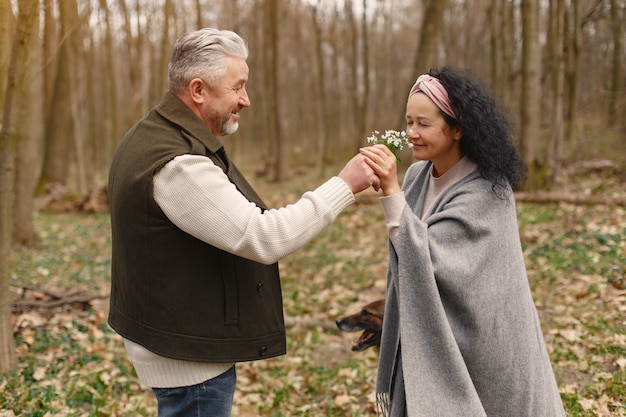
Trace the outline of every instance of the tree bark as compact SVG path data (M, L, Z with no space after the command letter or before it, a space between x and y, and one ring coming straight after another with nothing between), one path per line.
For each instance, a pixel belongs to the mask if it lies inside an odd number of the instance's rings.
M101 149L100 154L106 155L108 161L112 157L118 141L123 135L123 130L120 125L123 118L118 95L120 91L120 72L116 71L117 66L116 49L113 41L114 37L111 27L111 18L107 0L100 0L100 9L104 17L105 30L103 51L100 53L105 56L100 82L106 86L104 100L100 104L104 119L107 123L97 123L105 133L101 138L101 143L93 143L96 147ZM129 46L132 39L132 34L129 25L129 20L124 0L119 0L120 7L124 12L124 27L126 36L131 36L126 43L129 60L127 64L131 69L129 73L129 79L131 90L131 94L123 94L135 102L135 96L137 77L132 68L137 64L133 58L133 51Z
M75 35L71 32L75 31L76 20L70 20L70 16L77 16L67 11L73 2L64 1L59 3L60 12L60 37L61 41L58 47L58 58L56 62L58 66L55 71L55 77L52 88L52 96L46 119L45 151L42 177L40 181L40 186L44 187L51 182L66 184L68 178L71 159L71 145L75 132L75 126L72 116L72 106L71 95L67 93L72 89L71 83L77 81L70 78L70 62L72 53L69 38Z
M320 176L324 176L326 151L327 145L330 141L330 136L328 126L328 121L330 117L329 107L324 105L327 101L325 80L326 76L324 55L322 50L323 38L319 14L322 9L322 1L318 0L316 5L311 6L313 26L315 37L315 52L317 68L317 81L316 83L318 92L317 103L317 110L319 114L319 129L315 161L316 169L319 172Z
M86 114L85 73L81 44L84 42L83 37L82 22L78 13L77 0L64 0L60 9L62 18L68 27L72 25L66 40L67 45L66 56L68 63L66 68L68 72L68 90L70 109L70 118L74 133L71 137L73 144L74 161L76 187L81 194L85 194L87 190L85 147L87 129L86 124L87 118Z
M170 37L171 26L173 26L171 21L175 19L174 5L172 0L165 0L163 12L164 14L163 18L164 20L162 31L162 36L161 40L159 58L158 76L156 83L160 86L155 93L155 100L163 94L167 89L167 81L169 57L170 57L172 45L172 41Z
M264 31L266 47L264 51L265 81L266 103L266 133L269 146L268 175L269 181L281 181L287 177L289 165L289 145L284 140L281 133L279 97L279 78L278 73L280 65L280 58L278 40L278 11L279 5L277 0L264 0Z
M194 29L200 29L204 27L202 12L203 8L200 0L195 0L196 20L196 28Z
M10 0L0 0L0 84L0 97L2 104L2 124L0 128L0 373L8 372L17 366L17 359L13 337L13 328L11 318L11 294L9 290L10 276L9 264L12 242L14 175L14 159L16 150L15 137L11 131L11 119L12 101L15 85L15 63L19 35L13 35L14 21Z
M118 130L118 135L108 142L112 155L119 141L127 128L136 122L150 106L149 94L148 94L150 82L153 78L151 74L151 68L145 63L149 54L150 46L145 44L147 30L138 15L129 10L125 0L118 0L124 23L124 27L126 55L128 59L127 68L127 75L121 77L126 78L131 93L129 94L121 87L117 85L118 90L116 94L118 101L120 96L130 97L129 104L131 108L126 107L126 111L121 111L120 116L120 130ZM132 16L135 20L135 24L138 28L135 35L133 35L132 24Z
M624 26L623 5L621 10L617 0L610 0L611 27L613 42L613 48L611 72L611 78L612 94L610 95L609 110L609 125L614 126L623 121L624 114L623 106L625 90L624 89L624 69L623 65L624 45Z
M347 90L351 98L350 101L351 105L345 108L345 113L349 115L349 124L348 132L357 132L358 116L362 98L359 94L359 89L358 32L357 21L354 10L354 5L352 1L344 1L343 13L346 21L347 27L341 30L346 38L344 48L339 47L336 49L337 53L345 54L345 58L347 66L345 70L347 76L346 81ZM355 141L354 148L359 148Z
M413 66L417 75L425 72L438 65L437 52L437 48L440 37L438 32L441 30L444 12L447 6L448 0L430 0L425 3L425 9L422 26L420 33L418 47Z
M574 133L576 129L577 111L577 104L579 99L580 57L581 42L580 3L575 1L571 6L568 42L567 71L569 78L568 101L568 106L566 120L566 125L565 142L574 143Z
M522 54L521 134L520 143L520 150L521 156L528 168L528 175L527 184L533 189L537 188L545 178L543 163L540 158L541 118L541 49L539 39L539 0L522 0L522 33L523 37Z
M502 53L503 65L503 79L504 85L502 93L502 99L504 103L511 103L511 99L517 101L518 95L515 91L517 83L511 81L513 73L517 71L519 59L517 59L517 49L514 45L516 37L516 18L515 20L516 10L513 3L508 0L500 0L502 13L502 19L500 28L501 34L501 40L500 44Z
M564 120L563 110L564 104L565 60L564 45L564 0L552 0L550 3L550 43L552 63L552 86L551 109L552 113L551 122L551 134L549 140L546 166L549 167L549 181L551 182L559 175L563 162Z
M368 4L367 0L363 0L362 8L361 27L361 42L362 47L359 55L363 74L360 82L361 88L355 89L360 93L360 97L356 123L356 145L355 152L358 152L358 149L365 144L366 139L367 117L370 100L370 61L368 19L367 12Z
M432 68L437 66L437 48L440 37L438 33L441 29L444 12L447 6L448 0L430 0L424 1L425 9L421 27L419 34L419 40L413 64L414 74L414 78L428 71ZM405 116L403 112L398 124L402 126L406 126Z
M501 98L505 81L502 76L502 52L500 48L501 36L498 29L501 25L501 21L503 18L503 12L498 9L502 6L500 2L494 1L487 7L487 20L489 24L490 56L490 72L493 89Z
M44 23L43 34L43 54L44 76L44 120L50 114L53 101L54 88L58 66L58 51L59 47L57 35L57 21L54 13L53 0L43 0Z
M14 236L18 243L28 246L34 245L36 238L33 222L33 217L35 210L35 191L42 167L43 123L44 106L43 81L42 51L39 33L39 0L22 0L19 6L19 14L20 24L23 35L17 54L15 101L15 121L17 141L16 172L14 218Z

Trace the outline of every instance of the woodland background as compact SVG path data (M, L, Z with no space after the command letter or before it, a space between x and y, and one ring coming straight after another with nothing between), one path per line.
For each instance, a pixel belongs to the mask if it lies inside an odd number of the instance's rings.
M18 367L14 338L24 336L16 331L14 289L33 285L15 278L15 258L24 252L40 250L48 231L40 221L51 201L72 200L63 207L91 213L106 210L106 176L111 157L124 132L159 100L166 89L167 63L172 44L180 34L206 25L237 31L250 45L248 92L253 106L243 112L239 132L225 139L228 151L250 177L277 186L269 193L277 193L284 181L331 175L358 150L372 130L403 129L406 94L417 76L433 67L448 65L469 69L486 83L518 128L515 142L529 169L529 181L517 197L535 201L624 206L624 167L626 163L625 85L626 71L626 1L619 0L176 0L0 0L0 285L0 372ZM565 187L568 178L600 170L611 172L610 179L602 177L589 189ZM618 262L624 250L623 239L614 240ZM623 266L619 267L611 282L623 282ZM614 221L619 235L622 230L621 210ZM35 282L47 288L60 282Z

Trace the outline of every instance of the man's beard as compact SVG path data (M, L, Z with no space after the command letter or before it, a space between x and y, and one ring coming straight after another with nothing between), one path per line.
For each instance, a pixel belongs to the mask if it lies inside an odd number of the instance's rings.
M234 121L228 120L222 127L221 132L223 136L235 133L238 129L239 125L238 121Z

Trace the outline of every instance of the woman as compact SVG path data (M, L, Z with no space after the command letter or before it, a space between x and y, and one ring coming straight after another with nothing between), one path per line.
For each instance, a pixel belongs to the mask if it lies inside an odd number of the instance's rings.
M421 161L409 166L401 189L398 183L395 156L384 144L363 148L361 152L381 180L382 202L391 241L386 306L377 381L377 408L380 416L484 416L505 417L525 416L542 417L565 416L528 283L520 241L512 189L522 177L524 167L511 142L511 127L494 102L477 83L460 71L446 68L420 76L410 91L406 108L407 134L415 158Z

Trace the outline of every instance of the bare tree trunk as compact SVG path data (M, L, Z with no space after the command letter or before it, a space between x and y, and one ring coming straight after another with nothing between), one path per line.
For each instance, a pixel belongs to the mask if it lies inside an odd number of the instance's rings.
M104 40L104 51L100 52L106 57L104 60L105 67L102 71L102 82L105 86L104 90L105 96L102 105L103 118L108 122L101 125L104 132L103 139L104 143L97 146L100 147L103 145L103 153L111 158L117 143L117 138L121 138L123 133L120 127L120 122L122 118L121 111L122 107L119 102L118 95L119 88L118 81L118 73L116 69L115 49L110 20L109 7L106 0L100 0L100 9L104 16L105 29ZM130 31L127 13L124 15L125 21L126 36L132 36ZM131 69L131 87L135 88L133 76L135 75ZM127 64L132 68L135 63L131 58ZM134 89L124 96L134 97ZM129 57L132 57L130 47L127 51ZM121 9L126 11L125 4ZM126 2L121 0L120 5ZM129 38L127 45L131 42Z
M57 22L54 13L53 0L43 0L44 6L44 23L43 46L44 76L44 120L51 111L53 97L55 85L56 76L58 68L58 48L59 48L57 36Z
M239 33L242 30L241 25L242 27L243 14L240 8L239 0L225 0L225 14L226 20L228 27L232 27L232 30Z
M329 113L329 108L325 104L327 100L325 78L326 78L325 63L322 47L323 41L322 30L320 20L319 13L322 8L322 1L318 0L316 5L311 6L313 24L315 35L315 47L317 66L317 88L319 92L317 100L320 124L315 161L316 169L319 172L320 176L324 176L326 151L327 145L330 141L328 125L328 121L330 117Z
M565 142L574 143L574 135L577 117L577 105L579 98L579 86L581 37L580 16L580 3L576 1L572 3L570 30L571 34L567 37L569 38L568 58L567 62L569 78L569 86L568 107L566 119L566 127Z
M509 82L508 81L517 66L515 62L517 48L514 47L515 31L516 24L515 16L516 12L515 7L509 0L500 0L501 7L502 19L500 28L501 38L500 45L501 47L503 63L502 73L504 84L502 92L502 101L505 103L510 103L511 98L518 96L513 92L517 83Z
M422 27L420 34L418 47L413 66L417 75L421 74L436 66L438 62L437 57L437 47L440 37L438 32L441 30L444 12L447 6L447 0L428 0L425 5L425 9Z
M395 48L388 47L392 41L392 27L394 23L389 11L394 9L397 3L393 0L379 1L375 14L381 21L382 32L377 42L373 42L376 46L373 52L373 64L376 77L373 87L375 100L374 98L370 111L370 117L385 114L386 119L390 118L386 115L401 104L404 108L403 100L399 100L393 88L393 81L397 76L394 63L392 56L392 52ZM371 126L373 130L380 127L381 120L373 120L376 124ZM398 126L390 126L394 129L399 129L404 128L404 119L403 123ZM397 113L393 111L394 117ZM395 121L395 117L390 120ZM398 102L398 106L394 105Z
M195 0L196 18L196 28L194 29L200 29L204 27L203 22L201 1L199 0Z
M539 0L522 0L522 25L523 35L522 58L522 96L520 152L523 160L528 167L528 184L532 189L537 188L545 175L542 171L543 167L540 158L540 146L541 96L541 52L539 40Z
M425 10L419 35L419 41L413 64L415 73L415 77L428 71L437 65L437 47L440 37L438 32L441 30L444 12L447 6L447 0L425 0ZM405 117L403 113L399 121L399 125L405 125Z
M69 21L68 13L65 9L71 6L70 2L63 1L58 4L61 10L60 34L62 41L57 49L58 57L55 61L58 65L55 71L55 77L52 88L52 96L46 117L45 153L42 177L39 184L44 185L51 182L67 183L71 158L70 152L72 139L75 133L72 117L72 102L68 92L72 88L70 84L74 81L70 77L70 63L71 47L69 39L72 35L76 21Z
M551 36L549 36L552 60L552 86L553 90L551 108L552 113L551 122L551 133L547 150L546 167L550 171L549 180L553 181L560 171L562 166L563 155L564 125L563 121L564 73L565 69L564 38L564 0L552 0L550 3L550 26Z
M264 0L264 30L266 42L266 47L264 51L265 77L265 85L267 97L266 105L267 109L266 119L267 127L267 135L270 145L269 153L270 157L270 164L275 166L275 170L268 172L270 181L280 181L286 178L288 174L289 160L289 148L287 143L283 139L281 133L279 105L279 79L278 75L280 59L278 40L278 2L275 0ZM275 161L275 165L271 162Z
M71 28L66 39L67 46L66 53L68 77L68 90L70 109L70 118L74 133L71 137L73 144L76 184L77 189L82 195L87 193L86 163L85 156L85 123L87 119L86 114L84 71L84 67L81 54L83 41L82 20L79 18L77 0L64 0L60 8L61 16L67 26Z
M11 0L0 0L0 109L5 109L6 103L6 98L9 76L9 69L11 62L11 54L15 33L15 20L12 9ZM4 126L0 123L0 129ZM4 155L0 154L0 158Z
M621 12L618 0L610 0L611 18L611 27L613 38L613 48L611 72L611 79L612 93L610 97L609 108L609 125L614 126L618 123L623 121L624 111L621 110L624 100L624 75L623 60L624 48L623 44L624 40L624 17Z
M164 20L160 47L158 75L156 83L162 88L158 88L157 96L160 97L167 88L167 70L172 44L171 46L170 34L171 20L175 19L174 6L172 0L165 0L164 10L163 11L164 15L163 18Z
M85 76L85 98L87 102L85 106L86 117L85 136L85 156L88 166L92 168L86 171L89 188L99 179L97 174L105 172L113 154L110 145L113 141L113 136L108 128L110 124L106 111L110 105L107 96L108 86L104 80L107 72L99 69L107 67L103 60L107 58L106 52L101 54L102 47L99 41L101 32L97 30L85 31L85 56L84 60ZM86 4L87 8L98 7L91 2ZM123 105L118 105L116 111L121 111ZM120 56L116 61L127 61L127 59L122 60Z
M16 117L15 121L17 141L16 173L14 219L14 236L19 243L29 246L35 244L35 232L33 222L33 217L35 210L34 198L36 185L40 175L42 164L41 152L43 141L43 119L44 109L43 80L42 51L39 34L39 0L24 0L20 2L19 13L20 25L23 33L17 58L15 100Z
M351 131L350 118L338 109L344 108L341 102L342 95L346 95L345 90L351 88L348 79L344 84L340 81L347 71L345 67L337 56L341 52L345 41L341 34L340 23L339 19L334 19L330 24L329 37L332 53L330 69L330 76L326 79L335 82L327 84L325 95L328 101L322 105L328 106L329 117L325 122L330 133L335 138L341 137L342 129L346 123ZM334 17L340 16L341 12L337 3L334 10ZM340 88L336 87L337 83L343 86ZM327 157L330 156L327 152Z
M511 23L509 19L509 14L507 0L492 1L487 9L487 20L489 28L490 52L490 71L493 90L501 101L505 104L507 96L507 90L509 86L508 77L512 63L510 62L511 58L508 54L510 54L510 38L509 34Z
M271 27L271 41L275 66L272 73L274 93L273 118L272 122L275 126L276 138L278 149L277 180L280 181L286 180L289 174L291 154L291 141L287 139L283 133L281 122L281 104L280 71L282 58L281 51L281 46L279 42L280 37L278 32L280 27L279 11L281 2L276 0L271 0L272 6L270 7Z
M0 0L0 83L2 83L0 98L3 105L2 124L0 128L0 373L8 372L17 366L17 359L13 337L13 328L11 318L11 294L9 290L10 277L9 264L12 243L13 215L14 159L16 150L15 137L11 131L11 114L12 100L15 84L16 51L19 40L17 35L13 36L14 20L10 0Z
M278 150L276 126L273 122L273 116L272 112L275 107L275 91L273 84L275 80L273 76L275 72L275 62L273 52L271 48L272 44L271 21L269 8L272 7L270 0L262 0L263 21L262 28L263 37L262 62L263 71L262 106L264 125L264 137L266 153L263 170L269 181L276 181L278 176L277 171L277 160Z
M153 77L149 68L145 63L146 58L149 54L149 47L145 45L145 30L142 25L140 16L135 15L137 29L137 33L133 37L131 15L126 4L126 0L118 0L124 21L124 28L126 48L126 54L128 58L127 69L127 74L130 91L130 99L128 111L121 114L120 127L119 135L110 142L111 156L126 128L138 120L148 107L149 97L147 93L149 89L150 81ZM120 94L125 97L129 96L128 92L122 89L117 85L118 91L116 94L119 99Z
M362 78L360 82L361 88L356 89L360 94L360 98L358 102L356 125L356 133L355 138L356 142L355 153L363 145L366 138L367 116L370 99L370 66L368 28L367 10L368 4L367 0L363 0L362 8L363 8L361 19L361 37L362 53L358 54L363 72Z
M347 27L339 29L344 37L344 44L335 49L335 53L343 55L346 63L346 68L342 70L347 76L345 79L346 85L342 89L347 92L350 98L348 107L345 103L338 103L345 115L343 119L351 124L346 126L354 144L354 148L358 148L359 138L353 133L359 131L359 116L363 98L359 95L360 82L359 71L360 67L359 56L359 32L354 10L354 3L351 1L345 1L343 7L343 18L345 19Z
M487 20L489 24L490 54L490 66L491 82L494 90L501 98L504 85L505 84L502 75L502 54L500 48L500 39L501 35L498 30L500 26L500 22L503 18L503 13L499 9L502 3L494 1L487 7Z
M366 137L366 128L370 86L369 46L368 37L367 0L363 0L362 4L361 27L359 32L358 18L356 17L352 2L345 2L344 7L344 12L349 25L350 45L349 57L350 67L350 75L349 79L351 83L349 89L352 95L352 105L354 130L349 130L355 153L363 145Z

